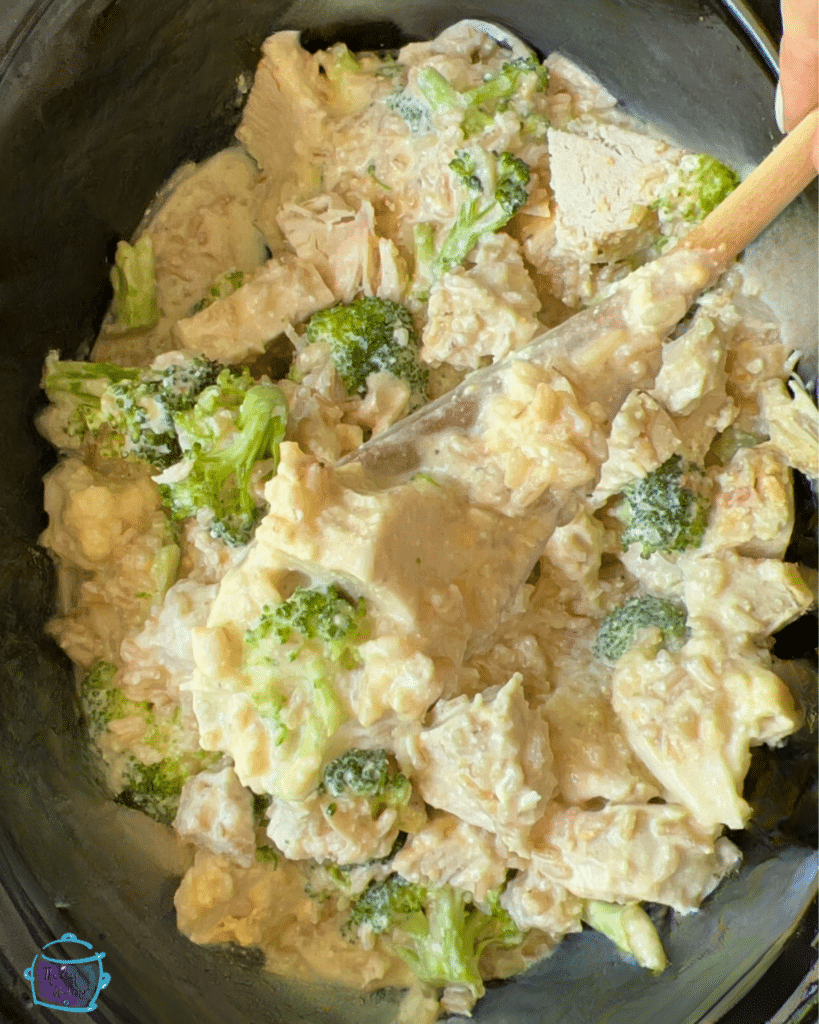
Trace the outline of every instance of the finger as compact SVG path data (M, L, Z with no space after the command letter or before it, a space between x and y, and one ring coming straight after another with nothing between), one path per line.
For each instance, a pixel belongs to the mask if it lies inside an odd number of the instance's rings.
M816 39L819 26L819 9L814 0L782 0L781 7L783 30L783 35Z
M819 8L814 0L782 0L783 35L780 47L780 88L782 104L781 121L783 128L788 131L801 121L808 112L819 104L819 45L816 40L819 29Z

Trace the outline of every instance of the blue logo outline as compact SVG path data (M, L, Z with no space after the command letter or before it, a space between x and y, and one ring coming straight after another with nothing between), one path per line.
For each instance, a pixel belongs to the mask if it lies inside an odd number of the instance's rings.
M68 1012L90 1012L97 1008L97 998L101 990L109 984L111 976L102 970L102 959L107 954L103 952L93 953L86 957L67 959L60 959L44 954L49 947L68 942L77 943L92 951L92 945L69 932L60 938L46 944L33 960L31 966L25 969L24 976L30 983L34 1003L48 1008ZM97 962L99 966L99 975L94 992L90 999L79 1006L69 1006L43 1000L38 997L36 966L39 961L62 966L63 970L75 965L85 965Z

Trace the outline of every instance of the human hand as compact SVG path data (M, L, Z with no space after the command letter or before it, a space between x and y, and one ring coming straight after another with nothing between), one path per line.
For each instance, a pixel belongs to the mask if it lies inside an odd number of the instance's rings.
M780 46L780 79L777 87L776 108L777 123L784 133L793 129L819 102L819 11L816 0L781 0L783 35ZM814 164L819 168L819 131L814 140L812 155Z

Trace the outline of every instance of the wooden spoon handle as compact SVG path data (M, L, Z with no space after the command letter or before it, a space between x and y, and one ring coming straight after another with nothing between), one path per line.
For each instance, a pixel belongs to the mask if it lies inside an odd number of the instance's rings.
M819 123L819 110L815 109L789 134L770 153L707 217L687 235L680 244L686 248L712 251L721 267L726 267L798 196L818 174L811 158L812 142Z

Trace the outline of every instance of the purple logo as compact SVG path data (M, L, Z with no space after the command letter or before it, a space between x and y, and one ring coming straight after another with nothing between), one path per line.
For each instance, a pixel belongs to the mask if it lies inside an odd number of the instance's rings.
M66 933L60 939L47 944L23 974L30 981L34 1003L53 1009L74 1012L87 1012L95 1009L98 993L110 982L110 976L102 970L101 962L105 952L94 953L90 944L79 939L71 933ZM91 952L68 950L69 945L78 945Z

